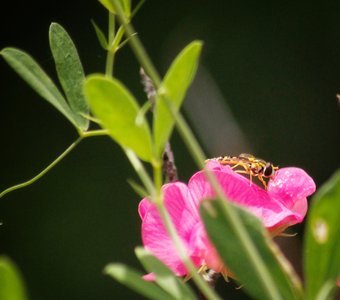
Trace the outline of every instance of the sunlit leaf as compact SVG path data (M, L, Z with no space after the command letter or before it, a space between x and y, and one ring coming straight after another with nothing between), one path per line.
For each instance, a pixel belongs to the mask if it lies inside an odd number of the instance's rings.
M202 46L202 42L196 41L191 43L183 49L173 62L165 76L165 77L158 92L158 96L155 107L154 116L154 137L158 156L164 151L165 144L169 139L174 126L174 119L168 108L166 101L170 101L175 110L178 111L182 104L187 91L195 75L198 65L198 60Z
M25 289L21 277L18 270L11 260L4 256L0 256L0 300L27 300Z
M53 105L57 109L74 125L78 127L74 114L71 110L66 101L55 85L50 78L42 69L34 59L29 55L23 51L15 48L4 48L1 52L1 54L6 61L28 84L43 98Z
M338 170L331 179L320 188L313 198L309 213L306 227L304 249L304 263L306 283L307 299L331 299L331 295L334 293L337 279L340 277L340 170ZM326 298L316 297L320 292L326 294Z
M85 81L85 92L94 116L100 120L102 126L107 129L114 140L124 148L128 148L132 150L142 159L146 161L151 161L152 157L152 153L151 136L147 121L144 116L140 116L139 112L140 108L136 100L126 88L117 80L106 77L102 75L92 75Z
M124 265L116 263L118 264L111 264L107 265L104 271L105 273L122 284L130 288L140 294L150 299L159 300L161 299L168 300L174 299L153 282L147 281L142 278L142 274Z
M224 207L226 204L219 201L207 200L201 206L201 213L209 236L219 253L226 267L234 273L244 288L253 298L262 300L269 299L301 299L302 293L300 283L292 269L279 250L269 238L268 235L259 219L238 206L233 205L234 210L238 214L247 230L252 242L260 256L262 267L262 272L266 272L267 278L260 276L254 262L251 258L251 254L249 248L245 248L237 236L237 231L231 223L229 218L226 216ZM265 284L269 285L265 288Z
M62 87L72 110L74 113L77 124L84 131L88 129L89 124L89 120L83 117L82 115L88 115L89 109L83 91L83 86L85 78L83 68L76 48L71 38L62 26L56 23L52 23L49 30L49 34L50 46L54 59L58 76Z
M182 279L180 279L173 274L167 267L143 248L139 247L140 248L136 248L136 255L147 271L155 274L155 280L159 286L173 297L173 299L180 299L182 300L187 299L196 299L195 295L194 295L189 286L184 283Z

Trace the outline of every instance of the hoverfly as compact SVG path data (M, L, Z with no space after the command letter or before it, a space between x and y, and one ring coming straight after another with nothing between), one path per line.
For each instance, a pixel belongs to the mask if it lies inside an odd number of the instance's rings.
M239 154L241 155L235 156L226 156L214 158L212 159L218 161L222 165L230 165L233 170L234 168L236 173L246 174L250 176L250 181L252 184L252 176L257 177L264 186L266 190L267 184L264 178L272 178L274 175L276 170L278 170L278 166L274 166L272 163L264 161L263 159L257 158L251 154L243 153ZM244 169L237 169L239 167Z

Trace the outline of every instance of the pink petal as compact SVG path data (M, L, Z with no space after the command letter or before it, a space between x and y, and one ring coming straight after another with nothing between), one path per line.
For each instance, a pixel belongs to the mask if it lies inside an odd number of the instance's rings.
M315 184L312 178L302 169L293 167L285 168L277 170L274 178L269 181L268 188L268 193L271 197L276 199L289 209L298 213L304 216L306 212L307 208L307 201L306 197L310 195L315 192L316 188Z
M205 265L217 272L220 272L224 267L223 263L218 254L215 248L208 238L207 234L204 227L203 223L202 222L198 224L194 230L196 232L193 234L196 238L195 239L195 244L199 252L198 251L199 254L204 260Z
M181 261L177 253L177 251L165 228L155 205L146 199L143 199L140 204L139 210L142 220L142 238L145 248L150 251L170 268L179 276L187 274L186 268ZM197 265L201 264L201 259L195 256L196 249L190 248L190 242L192 229L198 221L198 216L190 210L192 200L188 189L186 185L179 182L168 184L163 186L164 203L167 210L178 233L187 249L188 253Z
M176 250L171 240L168 235L160 218L157 210L155 206L151 205L147 214L146 214L142 224L142 238L145 248L155 255L159 259L162 261L169 267L179 276L186 274L186 271L179 258Z
M216 160L212 159L207 161L206 166L207 169L212 170L222 171L226 173L235 173L232 168L228 165L222 165Z
M272 229L272 228L295 224L300 222L303 220L303 216L287 208L279 201L269 196L267 192L255 184L250 182L247 178L235 172L228 166L222 166L217 162L212 161L207 164L212 170L228 199L245 207L261 219L265 227ZM212 188L208 182L203 171L199 171L190 179L189 188L196 194L195 197L201 200L204 198L213 197L215 194Z
M143 220L146 214L149 209L149 208L152 204L151 203L148 199L145 198L141 200L138 207L138 212L140 216L141 219Z

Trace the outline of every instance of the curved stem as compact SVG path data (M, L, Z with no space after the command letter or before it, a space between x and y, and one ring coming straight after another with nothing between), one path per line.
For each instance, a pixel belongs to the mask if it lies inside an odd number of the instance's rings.
M96 136L99 136L108 135L108 131L106 130L92 130L94 131L83 132L79 132L80 136L78 137L76 141L75 141L51 163L44 169L42 171L32 178L26 181L16 185L10 187L6 189L0 193L0 198L11 192L28 186L32 184L38 180L54 167L72 151L81 141L85 138Z
M38 180L42 177L56 165L74 149L80 142L83 138L82 137L78 137L78 139L74 142L60 155L50 164L38 174L29 180L6 189L0 193L0 198L1 198L8 193L13 191L19 189L23 188L32 184Z

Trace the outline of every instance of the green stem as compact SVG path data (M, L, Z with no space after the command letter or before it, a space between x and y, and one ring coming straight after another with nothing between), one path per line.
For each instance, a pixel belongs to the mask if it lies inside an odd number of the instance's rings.
M109 134L108 130L104 129L99 129L101 130L94 130L85 132L81 132L80 135L82 138L86 138L90 137L99 136L107 135Z
M23 188L32 184L38 180L42 177L56 165L65 157L79 144L82 139L82 137L80 137L74 142L60 155L50 164L38 174L31 179L22 183L18 184L7 189L0 193L0 198L1 198L8 193L13 191L19 189Z
M11 192L28 186L32 184L38 180L54 167L72 151L81 141L85 138L96 136L101 136L106 135L108 134L107 130L92 130L94 131L83 132L79 132L80 136L78 137L76 141L75 141L51 163L48 166L35 176L29 180L19 184L13 186L6 189L0 193L0 198Z
M155 184L156 193L155 203L159 205L163 205L163 197L161 192L162 182L163 182L162 175L162 163L158 161L157 162L153 164L154 186Z
M110 12L109 11L109 15L108 34L108 47L106 61L106 65L105 72L106 76L111 77L112 77L113 73L114 60L115 52L113 51L111 51L111 47L114 40L115 34L115 15Z
M151 179L145 169L143 165L139 159L133 151L129 149L125 149L125 153L127 156L131 164L140 178L151 197L153 200L155 197L155 188Z
M126 36L129 40L129 42L138 60L141 64L144 70L147 74L152 80L157 90L160 87L161 79L157 71L151 61L141 42L137 37L136 32L126 17L122 8L118 0L111 0L111 4L112 3L117 13L117 16L120 22L125 28Z

